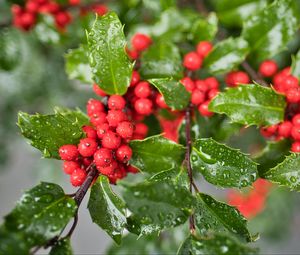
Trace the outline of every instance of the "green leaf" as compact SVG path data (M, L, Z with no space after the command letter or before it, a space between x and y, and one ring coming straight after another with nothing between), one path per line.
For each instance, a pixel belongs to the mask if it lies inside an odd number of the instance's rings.
M140 72L143 77L147 79L156 78L167 78L172 77L175 79L179 79L183 77L183 71L182 62L179 50L177 46L171 43L165 42L160 42L152 45L141 57L141 63Z
M175 80L166 78L167 79L150 79L149 82L156 87L163 96L167 105L173 110L182 110L186 108L189 103L190 99L190 93L186 91L186 90L183 85L179 82Z
M229 38L216 44L210 54L205 58L203 66L207 68L209 72L213 74L224 73L232 70L238 66L239 64L243 62L249 52L249 47L247 42L242 38Z
M285 160L273 168L270 169L270 170L263 174L263 177L275 183L288 187L292 190L300 191L300 155L295 153L290 154L292 155L287 156Z
M247 40L251 49L251 57L257 61L261 61L270 58L286 48L287 43L294 37L296 32L299 27L299 15L295 1L291 0L276 0L271 4L246 20L243 26L242 37Z
M226 146L215 141L211 138L205 138L201 139L198 139L193 145L191 156L191 163L193 170L196 170L202 173L205 179L212 184L223 187L235 187L242 188L250 185L257 179L257 164L240 151Z
M183 146L176 143L165 138L160 135L149 137L143 140L134 140L130 142L130 147L132 148L133 154L130 163L144 172L155 173L177 167L181 165L183 161L185 154L185 149Z
M218 30L218 19L215 13L210 13L206 19L200 18L196 20L193 24L191 28L190 35L192 41L196 44L200 42L201 41L212 41L214 38Z
M79 140L84 136L84 134L81 129L83 125L88 123L87 118L79 111L73 111L64 109L63 112L58 111L54 114L50 115L42 115L38 114L34 115L30 115L23 112L19 112L18 117L18 125L20 128L23 136L30 140L30 144L34 147L40 150L45 158L60 158L58 152L60 146L67 144L78 144Z
M78 48L70 50L68 52L65 56L65 68L68 75L69 79L76 79L89 84L93 83L92 77L92 73L91 68L89 64L88 46L83 44L81 44Z
M97 18L91 30L88 34L89 60L93 75L93 79L100 87L104 91L109 94L118 94L122 95L125 94L130 84L133 66L127 56L125 49L126 40L123 31L123 27L118 17L113 11L103 16Z
M56 244L51 250L49 254L50 255L73 255L73 251L71 246L70 239L68 238L63 239L59 240Z
M190 236L186 239L178 250L177 255L188 255L209 254L214 254L237 255L248 255L257 254L258 250L254 248L250 248L229 235L219 234L214 234L209 237L202 238L194 236Z
M60 234L60 233L74 215L77 208L74 200L65 194L62 188L56 184L43 182L28 191L27 191L18 202L16 206L11 213L5 216L5 226L9 231L22 233L31 240L31 245L44 245L47 241Z
M169 181L147 181L134 185L125 187L124 198L129 209L133 213L128 220L128 228L131 232L142 235L150 234L154 232L158 232L164 229L173 227L182 224L186 221L192 210L191 210L194 200L190 192L186 189Z
M251 236L247 228L247 221L239 212L236 208L223 203L216 200L210 196L199 192L196 196L197 201L195 211L195 219L196 225L201 234L205 235L214 232L226 233L235 234L240 237L249 241L251 240Z
M88 205L88 208L93 221L103 229L113 238L115 242L119 244L121 243L122 233L126 224L125 209L125 205L123 201L113 192L110 186L108 178L106 176L100 175L96 183L92 186L91 193Z
M291 74L299 79L300 79L300 49L295 56L292 56Z
M238 87L228 89L224 92L220 93L213 99L209 105L209 110L218 113L223 113L230 117L233 122L244 124L249 126L251 125L266 126L276 124L283 121L286 104L285 97L282 95L276 93L273 89L260 86L256 84L251 84L247 85L242 85Z
M150 127L151 127L148 131L147 136L151 136L160 134L161 133L162 133L161 127L156 115L152 114L148 116L143 120L143 123Z

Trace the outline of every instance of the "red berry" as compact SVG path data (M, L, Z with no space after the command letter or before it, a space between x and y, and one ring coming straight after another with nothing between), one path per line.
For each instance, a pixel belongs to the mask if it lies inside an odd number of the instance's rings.
M191 97L191 103L195 105L198 105L204 102L205 100L205 96L204 92L201 91L197 89L193 91Z
M288 102L291 103L298 103L300 100L300 88L291 88L286 91L286 97Z
M291 131L291 135L294 140L300 140L300 127L298 126L294 126Z
M96 128L97 130L97 136L101 139L103 138L104 134L106 134L108 132L109 128L109 124L107 123L103 123L99 125L98 124Z
M140 76L138 72L134 70L132 73L132 76L130 86L135 86L140 80Z
M196 47L197 47L196 50L200 57L204 58L209 54L213 47L213 46L210 42L206 41L202 41L198 43Z
M211 99L212 99L216 96L218 96L216 95L220 92L219 91L218 89L211 89L208 94L208 98Z
M195 88L195 84L193 80L189 77L185 77L183 78L179 81L183 84L187 91L192 92Z
M23 11L21 6L16 4L13 4L11 7L11 11L14 16L19 15L23 12L21 11Z
M80 0L68 0L69 4L75 6L80 4Z
M81 162L84 167L87 167L91 165L93 161L93 158L89 157L85 157L81 159Z
M127 172L133 173L137 173L140 171L138 169L130 165L128 165L127 168Z
M117 171L119 166L118 166L117 162L113 161L112 163L107 166L102 166L104 167L98 166L96 166L99 172L104 175L112 175Z
M156 104L161 108L168 108L168 106L165 101L163 95L162 95L158 93L156 97Z
M184 67L190 70L194 71L200 68L202 64L203 60L196 52L188 52L184 57L183 63Z
M75 161L79 155L79 153L76 145L64 145L59 148L59 154L61 159L64 160L71 161Z
M55 17L55 22L58 27L63 28L71 22L72 18L69 12L63 11L59 11L61 12L56 13L54 17Z
M93 90L96 95L103 97L107 95L101 88L100 90L100 88L95 82L93 85Z
M265 77L269 77L274 76L278 69L278 67L275 61L271 60L266 60L264 61L260 64L259 71L261 75Z
M20 14L20 21L21 25L24 30L28 30L32 28L34 25L36 21L36 17L35 14L27 12Z
M126 47L126 52L129 58L133 60L134 60L138 59L139 55L139 52L137 50L131 49L131 50L127 48Z
M132 37L131 42L134 49L138 51L142 51L148 48L152 42L151 38L145 34L137 33Z
M85 170L78 168L80 169L75 169L71 175L70 177L70 181L73 186L78 187L76 186L81 186L86 178L87 175Z
M132 149L127 145L122 145L117 149L116 154L116 156L117 160L123 163L127 163L131 158L132 154Z
M102 16L108 12L108 9L106 5L102 4L94 4L92 7L92 9L94 12L100 16Z
M39 9L39 5L36 1L32 0L28 0L30 1L27 1L25 5L25 9L29 12L33 13L37 13Z
M102 142L102 146L105 148L112 149L116 149L120 146L121 142L121 137L119 135L112 131L108 131L103 135Z
M87 103L87 112L88 116L92 116L93 114L105 111L105 108L102 102L98 100L94 99L89 99Z
M96 139L97 137L97 133L95 129L93 127L89 126L83 126L82 129L86 135L87 139L88 138Z
M294 117L292 119L292 124L295 126L300 127L300 114L298 114L294 115Z
M149 83L145 81L141 81L143 82L139 82L135 87L134 92L137 97L142 98L147 98L151 93L151 89Z
M113 155L111 150L106 148L101 148L97 150L94 155L94 161L97 167L102 167L107 166L112 163L113 159Z
M300 142L297 141L293 143L291 149L292 152L299 153L300 151Z
M124 98L122 96L118 95L112 95L108 100L108 105L109 109L114 110L121 110L125 108L126 102Z
M106 122L106 117L107 117L106 113L102 112L97 112L99 113L94 113L90 118L90 122L95 126L97 126Z
M117 127L118 124L123 121L127 120L127 116L126 115L123 111L119 110L109 110L106 118L108 122L111 127Z
M137 100L134 105L136 112L143 115L150 115L152 112L152 108L153 104L152 101L147 98L141 98Z
M134 125L130 122L126 121L122 122L120 122L117 127L116 130L117 134L121 136L122 138L127 139L132 137L134 129Z
M248 74L242 71L234 71L227 74L226 77L225 81L228 86L233 87L238 86L240 84L248 84L250 82L250 78L249 78Z
M202 116L204 116L209 117L213 115L213 112L211 112L208 110L208 106L210 102L211 101L207 101L205 102L200 105L199 104L198 110Z
M219 88L219 84L218 80L214 77L209 77L204 80L204 81L207 85L209 89L217 89Z
M290 76L285 76L285 77L282 82L281 84L282 84L284 90L286 91L293 88L299 88L298 83L298 79L296 77L289 75Z
M268 131L267 128L261 128L260 131L261 135L266 138L270 137L275 134L273 134L273 133Z
M199 79L195 81L196 87L197 89L203 92L205 92L209 90L209 84L204 80L199 80Z
M148 131L148 126L146 124L142 123L139 123L135 124L135 129L134 133L140 135L140 136L145 137L147 135Z
M41 13L46 13L55 14L59 12L60 10L60 6L55 2L47 2L46 4L46 2L40 6L39 11Z
M94 156L92 155L96 152L98 145L98 144L96 140L91 138L84 138L82 139L81 139L79 144L78 145L78 150L80 154L84 157L89 157Z
M80 166L78 162L74 161L64 161L63 164L63 170L66 174L70 174L69 175L73 173L73 171L80 168Z
M288 138L290 136L292 127L293 127L292 123L289 121L284 121L283 123L279 124L278 129L278 134L283 137Z

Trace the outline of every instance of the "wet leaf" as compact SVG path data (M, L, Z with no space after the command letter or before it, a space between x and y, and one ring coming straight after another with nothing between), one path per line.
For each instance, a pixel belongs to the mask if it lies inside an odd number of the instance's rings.
M56 245L52 248L49 254L50 255L73 255L72 247L71 246L70 239L68 238L66 239L62 239L58 241Z

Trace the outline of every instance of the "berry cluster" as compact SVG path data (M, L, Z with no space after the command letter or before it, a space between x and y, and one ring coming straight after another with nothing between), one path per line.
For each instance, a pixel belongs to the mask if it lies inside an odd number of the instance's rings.
M80 15L85 15L88 11L92 11L100 15L104 15L107 11L107 6L99 4L94 4L90 6L86 7L80 7L80 0L69 0L67 5L64 6L55 1L51 0L27 0L24 7L16 4L12 5L11 9L13 16L13 22L14 26L22 30L27 31L31 30L37 22L38 16L40 14L53 16L57 29L62 32L65 30L66 26L70 24L72 20L72 15L68 10L70 6L79 6L80 12Z
M70 180L73 186L79 186L84 182L90 165L95 165L100 174L108 176L111 183L115 184L117 180L125 177L128 172L136 173L137 169L129 165L128 162L132 155L132 151L128 144L129 141L138 137L142 139L146 136L147 130L147 126L142 123L134 124L128 117L126 113L126 101L122 96L116 95L111 95L107 101L107 108L101 101L94 99L90 99L87 103L87 113L90 119L91 124L82 128L86 137L80 140L79 145L64 145L59 148L59 154L62 160L64 160L63 167L65 173L70 175Z

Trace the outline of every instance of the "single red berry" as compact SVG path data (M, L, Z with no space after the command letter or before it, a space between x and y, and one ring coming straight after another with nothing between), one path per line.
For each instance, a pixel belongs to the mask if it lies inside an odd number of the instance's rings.
M55 2L45 2L45 3L41 5L39 9L39 13L48 13L53 15L59 12L60 10L60 5Z
M209 84L206 84L208 83L204 81L206 80L201 80L197 79L195 82L196 88L201 91L203 92L207 92L209 89Z
M127 172L134 173L134 174L139 172L139 170L131 165L128 165L127 168Z
M124 98L122 96L118 95L113 95L109 97L108 101L108 105L109 109L114 110L121 110L125 108L126 102Z
M300 140L300 127L298 126L294 126L291 131L291 135L294 140Z
M97 167L102 167L107 166L111 164L113 160L113 155L111 150L106 148L99 148L94 154L94 161Z
M278 67L275 61L271 60L266 60L264 61L260 64L259 71L261 75L265 77L269 77L274 76L278 69Z
M295 77L290 75L288 76L287 76L283 79L282 84L283 87L285 91L286 91L293 88L299 88L298 83L298 79Z
M83 126L82 129L86 135L87 138L97 139L97 133L95 129L93 127L89 126Z
M78 158L79 154L78 150L76 145L64 145L59 148L59 154L61 159L63 160L70 161L74 161Z
M80 0L68 0L69 4L73 6L79 5L80 4Z
M207 85L209 89L217 89L219 88L219 84L218 80L214 77L209 77L204 80L204 81Z
M260 129L260 133L263 137L267 138L270 137L274 135L273 133L268 131L267 128L264 127Z
M187 91L192 92L195 88L195 84L193 80L189 77L185 77L183 78L179 81L183 84Z
M191 99L191 103L195 105L197 105L202 104L205 100L205 93L197 89L196 89L192 92Z
M135 60L139 58L139 53L138 51L134 49L130 49L126 47L126 52L129 58L133 60Z
M288 138L290 136L292 127L293 127L293 124L289 121L284 121L283 123L279 124L278 129L278 134L283 137Z
M25 9L29 12L33 13L37 13L39 10L39 5L36 1L32 0L28 0L30 1L27 1L25 5Z
M107 120L107 121L111 127L117 127L118 124L123 121L127 120L127 116L126 115L123 111L119 110L109 110L106 118Z
M96 95L103 97L107 95L101 88L100 90L100 88L95 82L93 85L93 90Z
M116 153L116 157L119 162L126 163L131 159L132 155L132 149L127 145L122 145L117 149Z
M100 124L96 126L97 132L97 136L101 139L103 138L104 134L108 132L109 128L109 124L107 123L104 123Z
M296 141L297 142L292 143L291 150L292 152L299 153L300 151L300 142Z
M108 9L106 5L102 4L94 4L92 7L92 9L94 12L100 16L102 16L108 12Z
M66 11L61 11L57 13L56 13L54 17L55 18L55 22L58 27L63 28L67 25L72 21L72 17L70 13Z
M213 45L208 41L202 41L198 43L196 47L196 50L200 57L204 58L210 53L213 48Z
M117 127L116 130L117 134L121 136L119 137L125 138L123 139L128 139L132 137L134 130L134 126L131 122L127 121L123 121L125 122L120 122Z
M19 15L23 12L23 10L21 6L16 4L13 4L11 7L11 11L14 16Z
M132 37L131 42L133 48L138 51L143 51L149 47L152 42L151 38L147 35L139 33L137 33Z
M211 89L208 94L208 98L211 99L212 99L216 96L218 96L216 95L220 92L219 91L218 89Z
M278 125L276 124L273 125L265 127L265 130L273 135L275 135L276 131L277 133Z
M298 88L292 88L287 90L286 93L286 98L289 103L296 103L300 102L300 87Z
M112 163L107 166L102 166L104 167L98 166L96 164L96 166L98 170L101 174L109 176L114 174L118 169L119 166L118 165L116 161L113 161Z
M81 162L84 167L87 167L91 165L93 161L93 158L91 157L83 157L82 159L81 157Z
M150 84L148 82L144 81L140 82L135 86L134 92L135 94L138 98L146 98L150 96L151 92Z
M202 64L203 60L196 52L189 52L184 56L183 65L186 68L190 70L194 71L200 68Z
M291 67L289 66L287 67L286 67L283 69L281 71L282 74L287 76L291 74Z
M108 131L103 135L102 142L102 146L105 148L112 149L116 149L120 146L121 142L121 137L119 135L112 131Z
M67 174L69 175L73 173L73 171L80 168L80 166L78 162L74 161L64 161L63 164L63 171Z
M147 98L140 98L135 102L134 107L137 113L144 115L149 115L153 112L152 111L153 104L151 100Z
M91 116L96 113L103 112L105 111L105 108L102 102L98 100L94 99L89 99L87 103L86 109L87 107L87 112L88 116Z
M250 82L250 78L249 78L248 74L242 71L234 71L227 74L226 77L225 81L228 86L233 87L238 86L240 84L248 84Z
M87 175L85 170L80 168L79 169L75 169L71 175L70 177L70 181L73 186L78 187L76 186L81 186L86 178Z
M107 117L106 113L102 112L97 112L99 113L95 113L91 116L90 117L90 122L95 126L97 126L106 122L106 117Z
M32 28L35 24L36 22L36 18L35 14L27 12L25 12L20 15L20 22L22 26L22 27L24 30L28 30Z
M199 105L198 110L202 116L204 116L209 117L213 115L213 112L211 112L208 110L208 106L210 102L211 101L207 101Z
M294 117L292 119L292 124L295 126L300 127L300 114L298 114L294 115Z
M135 86L140 80L140 76L138 72L139 71L134 70L132 73L131 81L130 86Z
M158 93L156 97L156 104L161 108L168 108L168 106L165 101L163 95Z
M135 129L134 133L140 135L140 136L145 137L147 135L148 131L148 126L146 124L142 123L139 123L135 124Z
M98 144L96 140L91 138L84 138L82 139L81 139L79 144L78 145L78 150L80 154L84 157L89 157L94 156L92 155L96 152L98 145Z

